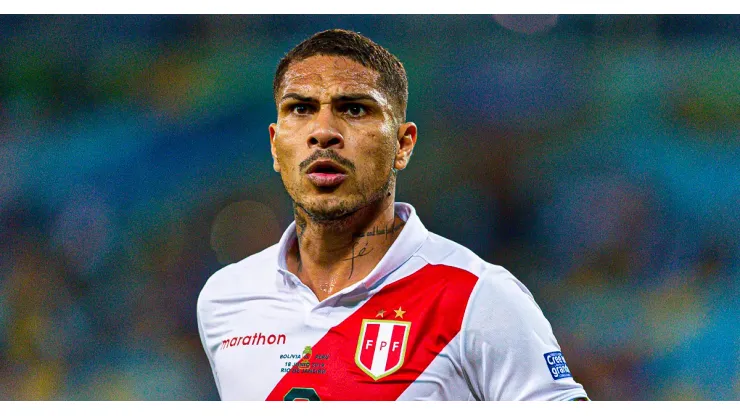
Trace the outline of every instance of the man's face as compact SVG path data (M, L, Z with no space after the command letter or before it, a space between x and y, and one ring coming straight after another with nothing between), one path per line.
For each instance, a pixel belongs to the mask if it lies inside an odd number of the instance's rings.
M408 158L404 151L399 151L399 126L393 115L393 109L388 98L378 87L379 73L347 58L318 55L291 64L285 74L277 99L278 121L269 126L274 169L280 173L287 191L297 206L301 207L315 220L330 220L342 218L380 199L395 188L395 177L391 168L403 169Z

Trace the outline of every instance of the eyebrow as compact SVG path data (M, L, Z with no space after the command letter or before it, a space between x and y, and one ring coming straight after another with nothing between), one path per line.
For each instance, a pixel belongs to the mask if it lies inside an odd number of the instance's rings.
M359 93L357 94L347 94L339 96L333 99L333 101L356 101L365 100L375 102L377 103L377 100L372 96L368 94ZM318 102L315 98L304 96L297 93L287 93L281 98L281 102L287 99L291 98L301 102Z
M342 95L338 97L335 98L335 101L356 101L365 100L372 101L377 103L377 100L372 96L368 94L365 94L360 93L356 94L352 94Z
M316 102L317 100L313 98L305 96L295 93L287 93L281 98L281 102L287 99L292 98L302 102Z

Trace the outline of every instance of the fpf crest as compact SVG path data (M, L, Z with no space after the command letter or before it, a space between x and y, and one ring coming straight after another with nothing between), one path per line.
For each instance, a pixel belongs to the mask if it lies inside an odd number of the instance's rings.
M411 322L386 320L363 319L355 357L355 364L373 379L378 380L395 372L403 366Z

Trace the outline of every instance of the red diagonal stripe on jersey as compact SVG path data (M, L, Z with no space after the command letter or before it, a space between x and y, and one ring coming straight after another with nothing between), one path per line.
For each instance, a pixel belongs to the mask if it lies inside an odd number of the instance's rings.
M332 328L312 347L313 357L322 354L330 354L329 360L310 359L312 363L323 363L326 374L290 372L283 377L268 396L266 400L281 400L294 387L314 389L322 400L396 400L410 384L414 382L440 352L459 332L470 294L477 281L476 276L464 270L445 265L427 265L415 273L385 286L361 307L343 321ZM363 319L375 319L380 309L389 311L385 319L411 322L403 364L399 370L376 381L360 369L355 363L355 355ZM396 317L393 311L400 308L407 312L402 317Z

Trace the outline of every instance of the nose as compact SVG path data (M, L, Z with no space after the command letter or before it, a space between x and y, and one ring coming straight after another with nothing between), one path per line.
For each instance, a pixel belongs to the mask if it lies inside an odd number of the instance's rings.
M331 148L343 148L344 143L344 139L341 133L337 127L337 121L333 112L329 106L322 106L315 117L313 128L308 139L308 144L309 148L317 147L322 149Z

